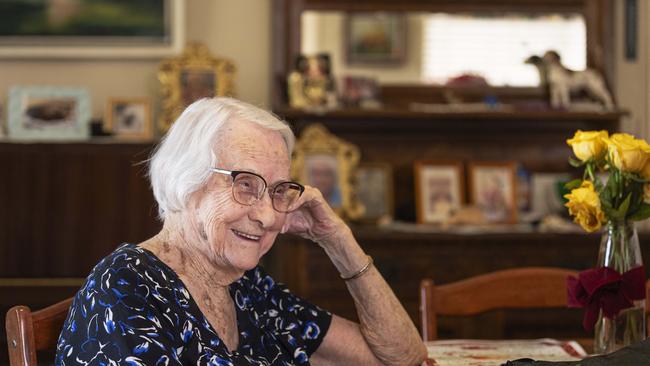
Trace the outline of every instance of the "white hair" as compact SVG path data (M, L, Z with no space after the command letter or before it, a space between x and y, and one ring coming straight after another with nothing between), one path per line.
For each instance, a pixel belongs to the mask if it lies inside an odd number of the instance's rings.
M166 212L176 212L184 209L190 196L206 184L210 175L209 168L216 166L217 158L212 151L219 143L219 133L227 121L235 118L251 122L269 130L278 132L282 135L290 157L295 143L295 137L288 124L271 113L252 105L232 98L219 97L217 98L206 98L196 101L186 108L163 138L153 153L149 161L149 176L154 196L158 204L159 218L164 221Z

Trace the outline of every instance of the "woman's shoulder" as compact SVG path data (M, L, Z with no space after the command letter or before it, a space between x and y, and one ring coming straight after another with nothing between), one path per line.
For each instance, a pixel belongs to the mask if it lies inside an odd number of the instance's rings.
M122 287L127 284L131 289L140 286L156 286L163 282L168 285L171 277L175 277L173 271L152 254L136 245L128 243L124 243L111 253L102 259L93 269L89 275L85 284L81 291L87 290L89 286L94 286L98 284L108 287L112 287L115 285Z

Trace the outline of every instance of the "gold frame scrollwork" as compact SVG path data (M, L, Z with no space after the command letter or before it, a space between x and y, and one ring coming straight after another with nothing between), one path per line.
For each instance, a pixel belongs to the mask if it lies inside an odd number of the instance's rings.
M359 219L364 213L365 209L357 197L356 192L355 171L359 163L360 153L358 147L333 135L322 124L311 124L304 129L296 143L293 155L291 170L292 179L305 183L310 184L308 168L310 157L319 156L331 157L336 164L336 181L340 195L336 205L329 202L336 213L343 218L353 220Z
M236 92L234 84L236 69L235 65L229 60L212 56L207 46L199 42L190 42L186 47L183 53L179 56L167 59L160 63L158 74L158 78L161 84L162 99L162 112L157 125L160 132L165 133L176 119L187 106L183 99L183 89L181 78L184 72L212 73L214 77L214 96L235 96Z

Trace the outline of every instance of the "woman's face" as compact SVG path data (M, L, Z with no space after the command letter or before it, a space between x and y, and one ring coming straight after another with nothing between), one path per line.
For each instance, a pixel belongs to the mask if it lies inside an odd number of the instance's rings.
M210 179L206 187L193 195L188 206L190 210L194 208L193 225L203 246L209 250L208 254L217 265L240 272L254 268L263 254L270 249L285 220L286 214L274 211L267 189L260 200L251 206L239 204L232 198L232 180L230 176L214 173ZM258 174L264 178L269 186L288 180L290 163L286 146L280 133L270 131L250 122L242 120L231 120L224 127L221 134L221 142L214 152L217 158L217 167L222 169L248 171Z

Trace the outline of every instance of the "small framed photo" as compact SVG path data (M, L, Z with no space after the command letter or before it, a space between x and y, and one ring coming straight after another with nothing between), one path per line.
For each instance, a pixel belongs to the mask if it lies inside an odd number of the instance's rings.
M341 97L343 103L346 107L359 108L371 108L380 106L379 97L379 87L376 79L370 77L358 76L347 76L343 78L343 89Z
M372 222L377 223L391 220L393 216L393 177L390 165L383 163L365 163L359 165L356 171L356 176L357 194L358 198L365 208L364 213L360 219L362 221Z
M461 207L464 201L464 190L463 167L461 162L444 162L418 161L415 165L415 185L416 199L417 219L418 223L444 223L452 214L452 213Z
M89 123L91 116L90 98L88 92L84 89L80 88L53 86L15 86L10 89L8 100L8 136L13 139L22 140L82 140L89 138Z
M516 163L512 162L475 162L468 165L469 175L469 180L470 202L480 208L484 214L486 219L490 223L516 223L518 207L517 202Z
M144 97L139 98L112 98L107 102L105 121L105 129L112 132L116 137L143 139L148 139L153 137L153 129L151 113L151 102L150 98Z
M352 13L347 16L345 26L345 38L347 61L350 64L360 63L389 64L400 63L404 61L406 52L405 48L406 42L406 19L403 14L389 13Z

